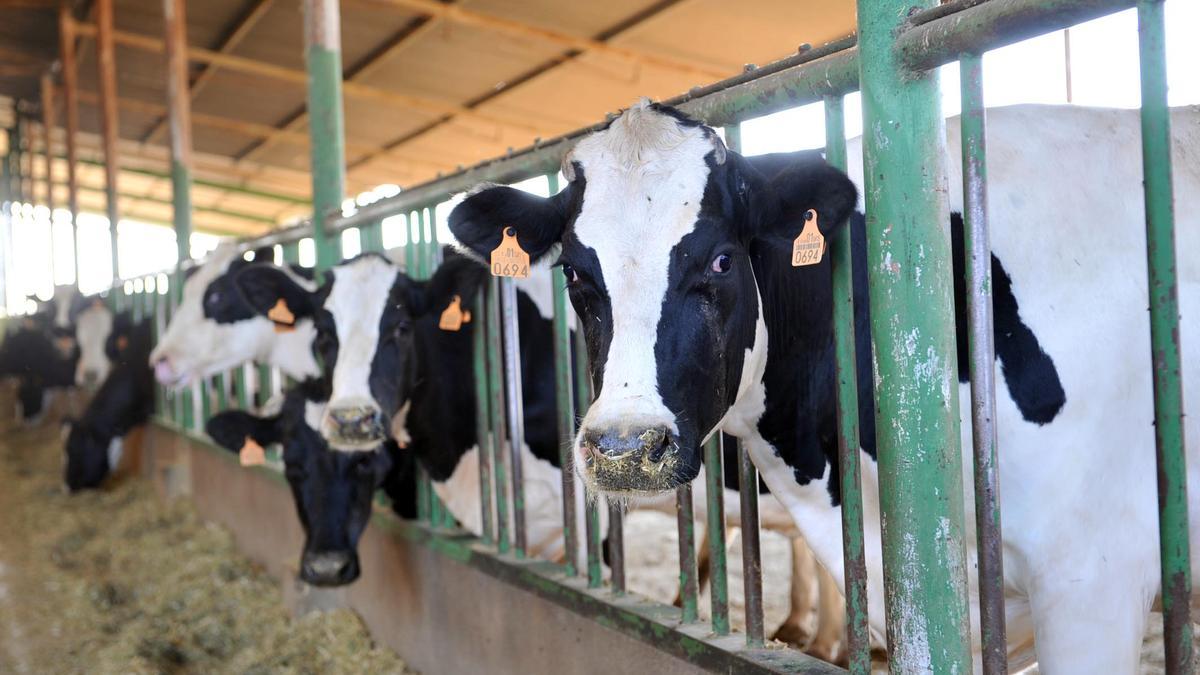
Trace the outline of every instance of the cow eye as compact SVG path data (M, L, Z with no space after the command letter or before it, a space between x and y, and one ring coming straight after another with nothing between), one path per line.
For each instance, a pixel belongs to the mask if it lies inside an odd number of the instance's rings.
M720 254L713 259L710 268L714 273L721 274L725 274L731 269L732 263L731 255L725 254Z
M568 284L571 285L578 283L579 277L577 273L573 267L566 263L562 263L561 268Z
M206 304L210 306L216 306L220 301L221 297L219 291L212 291L207 295L206 300Z
M400 339L409 333L411 329L411 322L406 319L400 319L397 323L393 331L394 338Z

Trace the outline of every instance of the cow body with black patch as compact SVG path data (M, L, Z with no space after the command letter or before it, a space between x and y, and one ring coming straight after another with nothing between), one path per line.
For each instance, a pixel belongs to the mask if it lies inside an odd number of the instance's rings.
M577 465L599 491L622 496L666 491L697 473L702 439L720 429L741 438L772 491L787 507L824 565L843 581L835 447L829 263L796 269L790 267L790 246L808 210L815 210L828 238L853 211L857 194L852 182L809 152L787 162L747 159L727 151L710 130L660 106L640 104L578 144L563 166L571 184L559 195L543 200L496 188L471 195L451 216L451 231L478 255L497 246L500 228L509 225L535 259L561 242L561 257L589 347L598 397L576 438ZM1017 667L1037 658L1047 672L1135 672L1148 609L1158 590L1153 427L1137 112L1022 106L989 111L989 176L994 255L999 437L1010 665ZM1200 240L1200 159L1183 149L1200 147L1200 114L1191 108L1174 113L1180 287L1186 386L1198 385L1196 342L1187 339L1200 305ZM877 470L864 417L863 479L871 624L881 634L884 624ZM858 273L859 400L870 402L862 280ZM963 406L964 471L971 471L966 384L945 401ZM961 211L961 184L953 168L949 179L950 210ZM851 175L861 175L861 152L851 143ZM974 561L974 531L968 518L967 559ZM1194 541L1197 531L1200 501L1191 500ZM948 156L958 158L957 134L951 132ZM865 239L851 236L859 262ZM1200 433L1188 417L1188 435ZM1189 479L1199 470L1192 457Z
M122 438L133 428L145 422L153 410L154 400L153 390L154 380L148 361L153 339L151 325L147 320L136 324L123 314L117 316L108 340L108 349L113 356L114 365L107 375L79 420L71 422L65 448L66 460L64 479L69 491L98 487L115 466L120 456Z

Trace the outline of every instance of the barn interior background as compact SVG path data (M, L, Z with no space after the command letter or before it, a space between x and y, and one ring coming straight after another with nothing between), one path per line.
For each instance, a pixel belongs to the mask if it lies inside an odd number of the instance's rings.
M176 270L202 258L225 239L274 247L274 260L319 268L363 250L391 249L415 274L430 274L437 243L449 241L446 219L460 191L478 177L512 181L528 191L548 195L560 179L536 152L645 96L666 100L728 78L747 77L782 58L781 71L842 53L854 46L855 6L851 1L726 3L713 0L617 0L603 3L536 0L209 0L187 3L180 0L6 0L0 4L0 151L4 159L4 211L0 221L0 318L29 314L61 284L102 296L115 307L164 318ZM438 538L450 525L427 510L430 527L404 528L381 516L364 543L373 573L336 596L287 585L294 605L346 604L361 612L378 638L425 670L458 646L447 630L396 606L443 607L442 616L462 617L484 598L516 616L542 616L539 626L581 636L598 620L613 633L633 635L640 663L672 664L679 657L717 668L822 668L795 655L741 650L744 640L688 625L664 638L658 628L677 619L630 599L602 596L583 561L559 590L544 590L535 564L507 568L468 545ZM995 38L984 58L983 93L989 107L1030 101L1137 108L1140 100L1137 17L1129 2L958 1L945 14L1003 2L1029 11L1040 20ZM185 392L159 391L159 419L149 433L156 447L145 469L163 485L190 493L206 517L232 525L239 546L280 578L291 578L280 552L296 550L296 524L262 535L292 515L284 486L253 471L239 472L202 449L201 422L215 408L230 406L223 383L211 380ZM747 155L827 145L826 109L806 99L801 107L775 101L766 116L745 105L721 131ZM1200 83L1186 64L1200 63L1200 45L1187 31L1200 23L1200 4L1187 0L1165 1L1170 105L1200 104ZM445 551L472 570L455 601L438 598L435 584L389 587L398 579L435 581ZM515 663L537 664L513 634L494 627L477 627L503 646L461 654L458 669L501 654ZM248 366L231 373L241 401L285 387L280 372ZM942 65L942 113L960 112L959 64ZM861 101L852 91L843 97L845 137L861 135ZM313 213L346 219L313 239ZM403 213L370 210L416 194ZM625 642L615 637L592 645L592 659ZM186 10L186 21L171 25L163 9ZM512 164L490 173L487 162L507 158ZM263 513L253 525L239 515L247 512ZM305 8L328 16L306 20ZM662 655L643 648L656 640Z

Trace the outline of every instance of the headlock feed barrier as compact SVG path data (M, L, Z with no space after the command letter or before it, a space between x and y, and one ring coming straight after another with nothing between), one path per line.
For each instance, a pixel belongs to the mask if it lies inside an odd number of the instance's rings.
M738 149L740 121L814 102L824 102L828 162L846 168L843 95L861 89L863 101L869 275L879 418L877 445L888 652L893 672L964 672L972 667L957 404L953 367L939 377L922 377L898 345L915 334L918 352L952 362L955 346L950 253L946 223L944 150L937 67L957 60L962 66L961 125L975 503L983 673L1004 673L1007 667L997 458L992 317L982 54L989 50L1134 6L1138 7L1142 98L1141 112L1162 584L1168 673L1192 673L1188 528L1182 420L1183 416L1162 0L927 0L858 0L858 37L813 49L665 101L707 124L724 128L727 146ZM711 625L698 625L698 590L690 485L677 489L681 608L636 609L619 601L625 590L621 507L588 498L578 519L570 446L591 391L584 348L572 349L562 270L553 270L555 378L561 451L565 559L559 564L528 562L520 446L524 435L514 282L494 277L471 311L483 327L473 333L479 439L482 547L460 536L446 538L455 521L424 479L419 486L420 522L404 526L411 536L540 596L706 668L731 671L824 672L833 667L792 651L764 648L757 493L742 488L740 509L745 583L745 637L731 639L726 577L722 472L737 471L741 486L757 485L757 471L742 447L735 466L722 466L721 433L704 446L712 600ZM246 243L247 249L281 243L286 261L297 262L299 239L314 236L319 270L339 260L339 234L358 227L364 250L382 250L381 221L388 216L407 216L406 272L427 279L439 263L436 205L484 181L508 183L544 174L555 193L561 159L574 143L602 123L455 173L341 215L342 154L336 1L306 0L311 113L325 143L314 144L315 221ZM831 240L841 492L850 671L865 674L870 666L852 295L848 233ZM154 317L161 331L180 299L181 279L163 296L151 278L126 281L109 294L116 306ZM196 432L211 411L206 382L190 389L159 392L160 422L182 433ZM231 371L237 401L225 401L225 385L216 377L217 407L249 407L252 381L264 398L284 385L278 372L249 366ZM921 248L925 256L926 283L880 271L885 259ZM601 545L606 537L612 581L603 585Z

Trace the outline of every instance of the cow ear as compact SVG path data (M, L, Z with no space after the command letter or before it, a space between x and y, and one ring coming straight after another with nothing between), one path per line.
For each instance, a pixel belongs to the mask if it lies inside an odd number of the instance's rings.
M511 187L490 185L481 186L468 195L450 214L449 228L465 252L480 260L487 262L491 254L500 244L505 228L513 228L518 243L534 262L548 254L561 239L578 189L574 181L555 196L544 198Z
M251 439L261 447L281 442L281 424L279 415L259 417L244 411L230 410L213 416L205 423L205 431L216 444L232 452L240 452L246 444L247 439Z
M303 318L311 318L317 307L316 294L300 287L287 273L272 265L255 264L245 267L234 276L235 286L255 312L273 321L276 325L290 327Z
M802 230L810 212L814 212L822 235L828 237L843 227L857 204L857 189L845 173L829 165L817 151L795 153L784 162L773 161L762 181L750 190L751 220L756 229L755 236L796 238ZM747 164L753 164L753 160L747 160Z
M436 315L446 309L455 297L459 298L461 308L469 311L479 290L483 287L489 274L488 269L474 260L458 253L447 252L442 263L421 290L421 302L415 305L420 310L413 313L422 315L430 313Z

